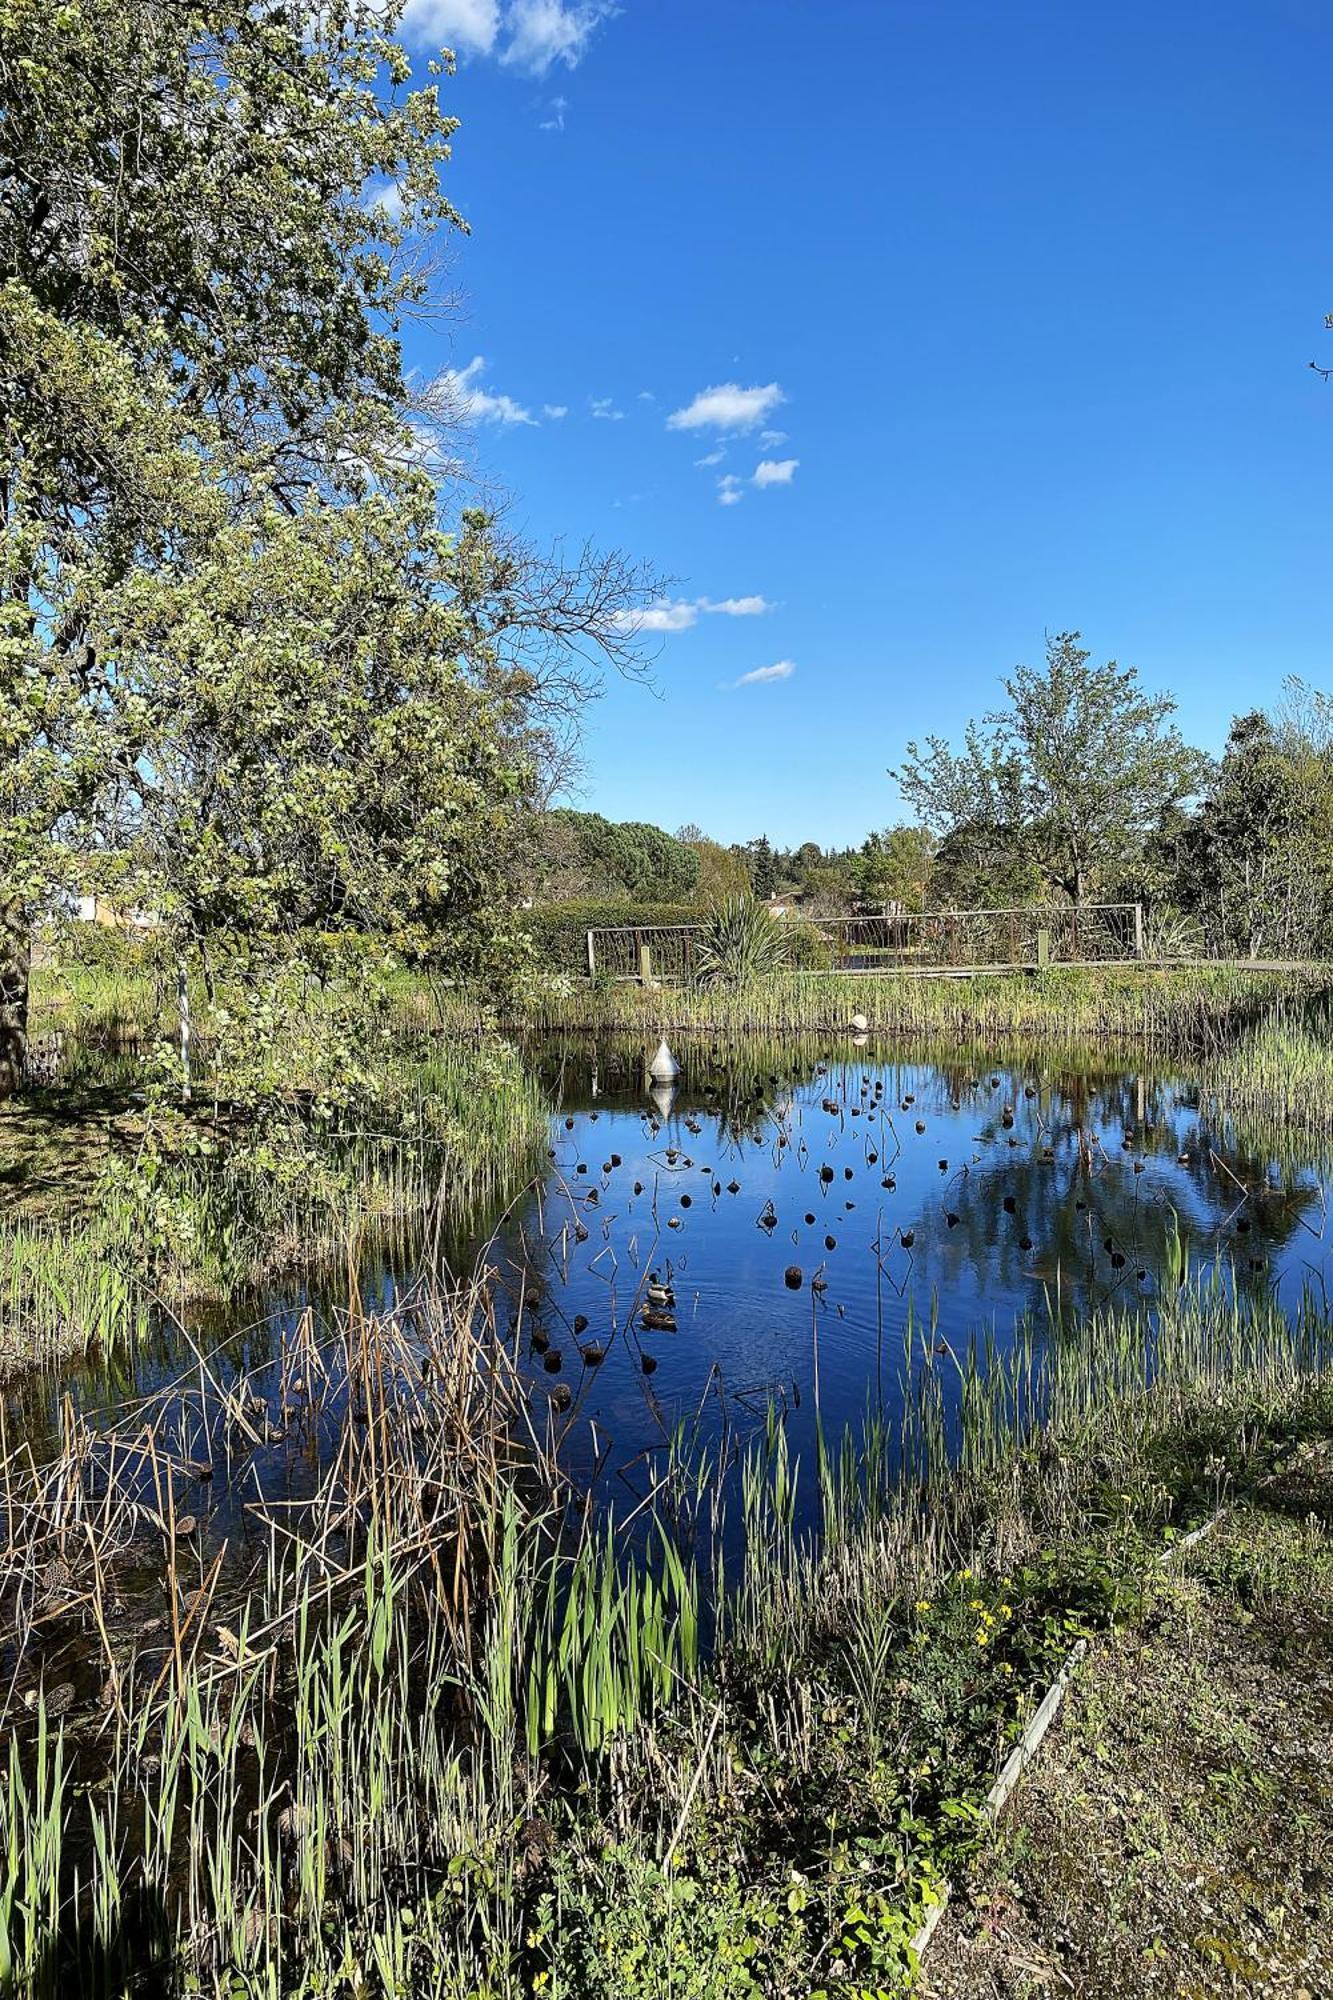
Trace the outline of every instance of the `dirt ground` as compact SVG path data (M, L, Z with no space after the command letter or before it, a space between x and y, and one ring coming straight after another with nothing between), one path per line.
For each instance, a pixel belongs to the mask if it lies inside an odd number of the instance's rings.
M1333 2000L1333 1449L1326 1440L1297 1446L1258 1504L1241 1509L1155 1581L1144 1620L1095 1644L1061 1715L986 1851L956 1888L924 1966L920 1991L932 2000L1010 2000L1059 1993L1130 2000L1245 1995L1274 2000Z

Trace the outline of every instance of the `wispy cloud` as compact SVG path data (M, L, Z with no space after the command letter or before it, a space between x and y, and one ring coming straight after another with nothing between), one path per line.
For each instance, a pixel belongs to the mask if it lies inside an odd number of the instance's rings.
M724 685L733 690L755 685L760 685L784 681L792 677L796 670L795 663L789 660L780 660L770 665L759 667L741 676L735 681Z
M573 70L582 59L598 25L618 10L611 0L581 0L581 4L564 4L564 0L511 0L506 20L509 38L501 54L501 61L541 76L558 62Z
M705 598L697 600L699 608L706 613L731 617L744 617L765 615L775 607L760 594L745 596L728 598L716 601Z
M550 100L547 108L549 114L546 118L539 121L539 130L564 132L565 127L565 114L568 108L568 99L562 96L557 96Z
M745 617L761 615L774 608L765 598L756 594L717 600L701 597L694 599L663 599L641 610L621 612L617 621L622 629L638 633L675 633L690 629L697 624L700 615L717 615L729 617Z
M542 406L544 415L548 420L557 421L568 415L568 405L547 403Z
M765 459L758 464L752 476L752 483L761 488L779 485L790 485L800 461L794 457L780 461Z
M537 421L529 411L510 396L485 389L479 380L486 366L483 356L475 356L465 369L444 371L437 381L436 388L445 402L453 408L462 419L480 423L497 423L501 425L536 425Z
M400 184L395 181L374 183L367 187L361 205L367 212L382 210L393 223L399 221L403 215L404 202Z
M769 448L778 446L787 441L787 432L775 429L766 429L760 433L759 442L761 446Z
M696 467L710 467L719 463L723 460L725 453L723 448L719 447L693 461Z
M499 0L407 0L401 23L402 35L414 42L450 47L460 54L490 54L495 47L500 33L501 15Z
M595 420L618 422L624 419L624 411L616 407L612 397L590 398L589 397L589 410Z
M746 431L763 422L785 398L778 383L746 387L733 382L709 387L699 392L690 402L667 417L667 428L686 430L709 428L728 431Z
M403 34L413 45L448 46L463 56L496 56L501 63L540 77L560 63L572 71L583 58L597 28L619 10L615 0L426 0L407 0L401 24Z
M735 474L724 474L717 481L719 505L730 506L739 503L743 497L743 490L740 479Z

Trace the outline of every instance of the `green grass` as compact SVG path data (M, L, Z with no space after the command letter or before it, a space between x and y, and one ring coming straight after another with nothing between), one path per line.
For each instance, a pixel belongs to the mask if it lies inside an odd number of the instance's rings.
M1322 971L1272 973L1233 969L1056 968L1039 975L992 975L964 978L783 973L745 987L644 989L634 984L579 984L533 997L525 1025L542 1030L743 1033L845 1032L854 1015L864 1015L871 1033L1029 1039L1110 1038L1192 1053L1219 1049L1262 1020L1304 1010L1311 999L1333 989L1333 974Z

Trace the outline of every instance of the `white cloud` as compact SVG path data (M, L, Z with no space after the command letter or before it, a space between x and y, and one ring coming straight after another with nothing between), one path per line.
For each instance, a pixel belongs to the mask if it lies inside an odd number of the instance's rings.
M674 412L667 419L668 428L689 430L712 427L721 430L748 430L763 422L777 405L784 401L783 392L777 382L762 386L742 387L734 382L709 387L698 393L689 404Z
M501 61L536 75L544 75L559 61L572 70L582 60L596 27L617 10L612 0L578 0L578 4L566 4L566 0L511 0L506 17L507 42L501 53Z
M361 206L367 211L382 210L392 222L398 222L402 217L404 205L401 185L397 181L374 183L367 188Z
M565 114L569 105L569 100L562 96L557 96L550 100L548 108L550 115L539 122L539 130L564 132L565 127Z
M481 387L479 379L486 366L483 356L476 356L463 370L446 370L438 380L439 388L461 417L474 422L492 422L504 425L535 425L537 421L528 410L507 395L493 393Z
M638 392L638 400L651 403L656 401L656 397L653 391L644 389Z
M543 415L550 420L557 421L564 418L568 413L568 406L548 403L543 405Z
M449 47L461 54L488 54L494 49L500 29L500 0L408 0L401 23L403 35L416 42Z
M743 675L736 681L727 685L734 689L783 681L792 677L796 671L795 663L789 660L781 660L770 665L757 668Z
M599 398L589 398L589 407L592 417L596 420L618 422L624 419L624 411L614 406L614 399L609 396Z
M720 463L725 455L724 449L720 447L694 460L695 467L709 467Z
M672 633L688 629L697 622L698 610L696 605L686 600L663 600L640 611L629 611L619 614L618 621L623 628L639 632Z
M787 435L784 431L773 429L766 429L760 433L759 444L764 447L775 447L787 441Z
M697 600L699 608L706 613L731 617L744 617L764 615L775 607L761 595L739 596L716 601L705 598Z
M733 474L724 474L717 482L719 504L726 506L738 504L743 497L743 492L740 480Z
M752 477L752 483L761 488L778 485L790 485L800 461L796 457L780 461L765 459L758 464Z
M618 615L617 621L622 629L635 632L674 633L690 629L697 623L700 614L740 617L760 615L774 608L761 595L752 595L717 600L701 597L694 600L664 598L640 611L626 611Z

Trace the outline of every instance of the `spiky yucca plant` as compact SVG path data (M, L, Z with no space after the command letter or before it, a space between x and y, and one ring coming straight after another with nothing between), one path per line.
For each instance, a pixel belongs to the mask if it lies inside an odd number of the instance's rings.
M701 985L746 985L781 970L788 963L788 940L781 920L773 917L763 904L746 895L727 899L709 914L695 943L696 977Z

